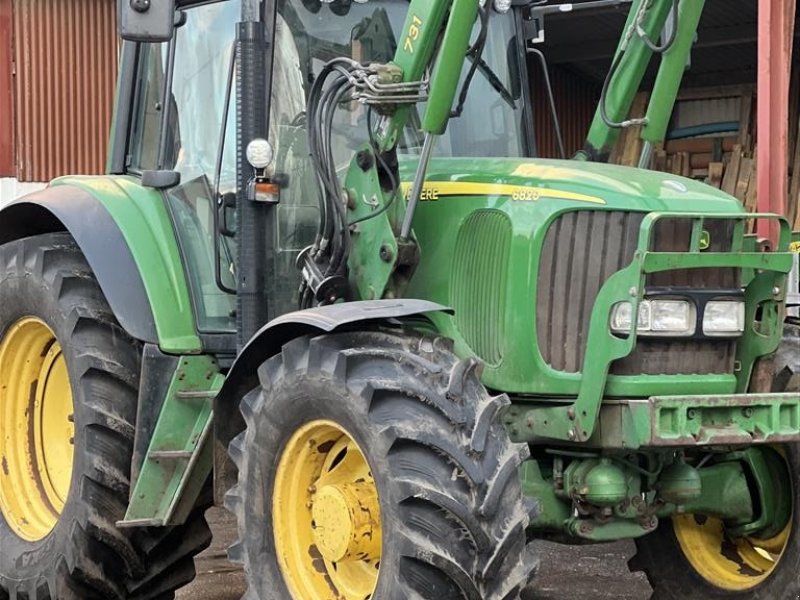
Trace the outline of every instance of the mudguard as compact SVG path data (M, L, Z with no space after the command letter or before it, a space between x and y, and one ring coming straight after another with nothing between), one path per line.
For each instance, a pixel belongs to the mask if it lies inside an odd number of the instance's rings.
M176 239L163 199L158 192L142 188L133 177L68 177L55 180L48 188L20 198L0 210L0 244L34 235L63 231L70 233L87 259L118 321L129 335L144 342L156 344L165 352L179 354L200 353L201 343L196 331L192 305Z
M258 385L257 369L264 361L280 352L283 345L295 338L304 335L330 333L340 329L373 324L439 311L453 313L452 309L430 301L411 299L386 299L382 300L358 301L319 307L288 313L273 320L255 334L238 355L214 403L215 442L214 447L214 482L215 500L221 503L223 496L235 482L236 470L227 453L228 444L245 427L239 411L239 402L243 396Z

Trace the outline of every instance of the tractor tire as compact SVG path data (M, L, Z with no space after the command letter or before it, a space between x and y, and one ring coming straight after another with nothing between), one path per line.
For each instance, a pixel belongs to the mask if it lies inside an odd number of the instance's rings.
M119 326L79 248L67 233L32 237L0 246L0 449L2 456L0 493L0 597L15 600L88 600L92 599L157 600L174 598L174 590L195 578L193 556L210 544L210 533L202 510L196 510L185 525L173 528L120 530L114 524L123 518L128 504L142 346Z
M226 505L238 519L239 541L229 551L230 559L243 563L249 587L246 598L381 600L516 600L537 565L524 534L531 515L523 503L518 468L529 452L527 445L512 443L499 419L502 408L510 402L505 395L491 397L479 381L479 362L456 359L447 340L385 330L301 337L285 345L281 353L265 362L258 371L261 386L246 396L240 406L247 428L230 445L231 456L239 468L239 483L226 496Z
M747 555L749 541L731 540L726 534L716 552L704 555L707 565L714 565L715 580L711 581L702 575L683 550L672 519L664 519L655 532L636 541L637 553L630 562L631 571L644 571L653 589L652 600L683 600L690 598L709 600L797 600L800 596L800 494L800 444L780 446L786 460L793 488L784 492L792 494L795 507L786 539L781 541L782 551L777 562L767 569L760 569L769 563L755 564ZM787 326L784 341L776 355L773 392L800 392L800 328ZM707 575L712 572L701 566ZM757 542L754 547L762 549ZM755 557L758 562L764 558Z

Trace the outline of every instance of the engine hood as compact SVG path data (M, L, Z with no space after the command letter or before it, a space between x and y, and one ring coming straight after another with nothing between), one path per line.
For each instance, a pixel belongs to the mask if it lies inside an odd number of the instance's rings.
M557 201L629 210L695 212L740 212L744 209L737 199L706 184L672 174L607 164L568 160L489 158L436 158L431 160L421 201L435 201L449 197L480 196L531 202ZM400 161L404 192L408 194L417 162L408 158Z

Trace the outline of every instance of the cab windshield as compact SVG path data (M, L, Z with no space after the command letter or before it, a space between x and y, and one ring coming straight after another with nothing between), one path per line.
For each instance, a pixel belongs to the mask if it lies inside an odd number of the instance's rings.
M370 0L364 3L335 2L323 4L317 0L283 0L278 2L279 12L275 64L277 70L299 64L306 93L315 76L326 62L334 57L345 56L363 63L392 61L408 10L409 2L394 0ZM490 10L486 44L466 97L460 116L451 120L445 133L437 140L435 156L468 156L515 157L524 155L523 130L523 105L514 13L499 14ZM365 142L365 112L360 105L342 106L334 121L334 136L345 138L340 140L342 157ZM404 137L399 144L400 153L417 153L421 147L422 136L418 128L426 106L420 103L414 109ZM462 75L462 83L473 62L467 58ZM282 103L281 95L273 94L273 102ZM477 37L480 24L476 22L473 40ZM283 78L276 72L276 82Z

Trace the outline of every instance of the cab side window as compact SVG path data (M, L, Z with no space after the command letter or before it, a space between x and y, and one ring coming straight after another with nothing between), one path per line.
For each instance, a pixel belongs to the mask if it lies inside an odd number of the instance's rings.
M156 169L177 171L180 175L180 184L164 192L166 204L175 228L193 300L198 329L202 332L226 332L234 330L235 297L220 289L215 277L217 269L225 287L235 288L235 249L233 240L219 236L214 226L214 213L217 209L216 186L221 194L236 191L235 101L232 97L225 130L222 169L218 181L216 177L216 165L225 110L225 94L236 24L241 14L241 0L226 0L184 8L185 22L176 30L173 42L174 62L170 66L170 44L140 44L138 65L139 73L133 126L130 133L128 153L128 170L133 173Z

